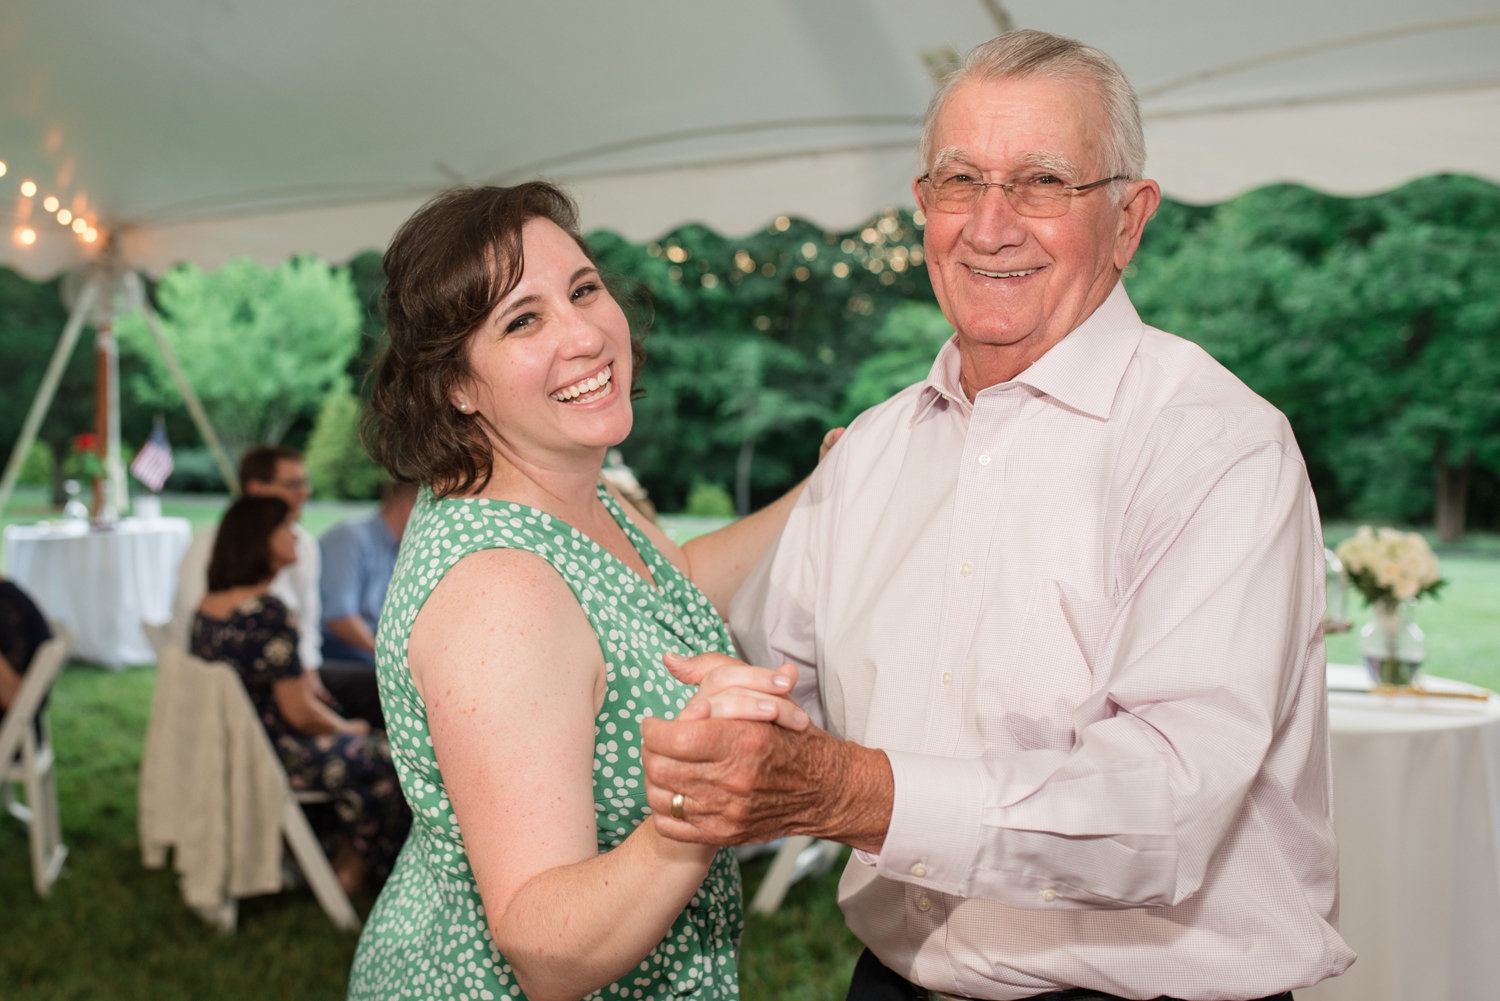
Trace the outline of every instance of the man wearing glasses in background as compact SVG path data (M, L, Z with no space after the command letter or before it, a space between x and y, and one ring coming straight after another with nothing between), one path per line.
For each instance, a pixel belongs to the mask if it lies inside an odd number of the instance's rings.
M303 669L310 673L320 698L328 696L317 673L323 662L322 651L320 584L321 555L318 540L299 523L303 505L311 496L310 483L301 453L291 448L263 445L248 450L240 461L239 478L246 496L276 496L290 505L298 559L280 571L273 581L269 592L280 599L296 618L299 638L298 651ZM218 529L217 524L198 530L180 565L173 614L169 630L172 641L186 647L194 618L207 589L207 571Z
M956 331L925 380L859 417L813 475L779 540L730 607L739 648L757 665L797 664L795 696L817 724L802 732L726 719L647 720L643 732L648 798L660 831L679 840L737 844L807 833L854 846L838 895L850 927L868 947L857 965L849 999L1275 999L1344 971L1355 958L1339 935L1323 645L1324 566L1319 520L1304 465L1286 419L1195 345L1142 324L1120 279L1161 196L1144 172L1144 142L1134 91L1108 55L1066 38L1021 30L979 46L933 100L923 127L915 195L925 217L925 250L936 297ZM681 669L690 681L726 658L703 656Z

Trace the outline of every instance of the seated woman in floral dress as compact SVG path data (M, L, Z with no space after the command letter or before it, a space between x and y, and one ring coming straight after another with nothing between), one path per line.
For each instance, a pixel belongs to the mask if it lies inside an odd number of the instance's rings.
M208 570L208 590L193 624L190 651L203 660L225 662L236 668L295 789L326 792L333 797L344 842L333 866L345 891L354 891L370 873L381 879L388 875L410 825L410 814L400 790L384 733L372 734L365 720L345 720L316 697L298 656L296 626L283 602L268 593L274 575L297 558L288 503L276 497L243 497L228 509L220 525Z

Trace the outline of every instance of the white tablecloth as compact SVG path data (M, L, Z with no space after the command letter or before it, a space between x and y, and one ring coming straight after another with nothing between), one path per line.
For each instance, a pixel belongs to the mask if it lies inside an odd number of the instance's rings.
M81 523L58 526L10 526L5 529L5 573L34 598L46 616L67 625L77 636L74 656L116 668L131 664L153 663L156 659L141 630L141 621L164 622L170 619L178 566L191 540L191 524L182 518L129 519L108 530L92 530Z
M1360 957L1344 976L1296 993L1298 1001L1497 1001L1500 997L1500 697L1484 703L1454 699L1379 696L1331 691L1329 696L1334 794L1341 866L1341 934ZM1361 674L1330 666L1331 687L1342 677L1357 682ZM1479 691L1458 683L1428 678L1427 687Z

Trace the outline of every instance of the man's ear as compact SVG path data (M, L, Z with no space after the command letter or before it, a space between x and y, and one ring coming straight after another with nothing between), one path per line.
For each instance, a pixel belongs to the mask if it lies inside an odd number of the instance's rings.
M1146 224L1158 208L1162 197L1159 185L1153 180L1134 181L1122 207L1115 248L1114 263L1117 270L1123 271L1130 262L1139 245Z

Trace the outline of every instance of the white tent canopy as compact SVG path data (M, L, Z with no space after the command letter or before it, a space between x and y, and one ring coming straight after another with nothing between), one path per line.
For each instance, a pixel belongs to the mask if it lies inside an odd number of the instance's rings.
M753 3L653 0L634 2L447 0L420 3L362 0L9 0L0 11L0 157L10 168L0 181L1 261L34 276L50 275L97 251L43 210L46 195L114 238L126 261L157 273L183 259L211 268L240 253L271 263L305 251L336 261L384 244L398 223L429 195L457 182L512 182L541 175L567 183L582 202L584 224L643 240L693 220L727 233L748 232L781 213L847 228L886 206L909 204L917 125L943 65L1008 24L1066 33L1102 47L1120 62L1141 95L1148 128L1149 170L1175 198L1213 202L1267 182L1298 181L1335 193L1369 193L1439 170L1500 177L1500 0L1227 3L1219 0L929 0L759 0ZM39 187L30 199L17 193L28 178Z

